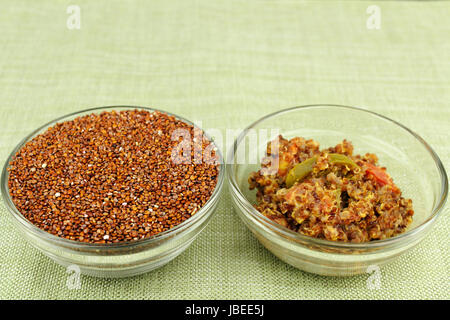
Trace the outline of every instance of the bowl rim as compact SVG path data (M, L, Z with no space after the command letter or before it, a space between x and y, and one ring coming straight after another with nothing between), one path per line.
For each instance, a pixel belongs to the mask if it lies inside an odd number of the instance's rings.
M157 108L128 105L112 105L110 106L104 106L87 108L64 115L46 123L38 128L34 130L19 142L9 155L3 167L1 177L1 190L3 201L6 207L13 217L29 231L38 237L53 242L70 247L80 249L87 249L106 250L117 249L125 247L146 246L172 236L187 229L198 221L209 212L219 196L222 189L225 175L225 167L222 152L218 146L205 130L184 117ZM216 151L219 156L219 174L217 178L217 182L213 192L207 202L192 216L171 229L162 232L146 238L128 241L123 241L115 243L87 243L60 237L39 228L24 217L15 206L11 198L8 185L9 173L8 169L13 158L22 147L33 138L50 127L62 121L68 121L80 116L115 110L142 110L152 112L161 112L202 130L202 134L208 138L216 147Z
M255 220L285 237L302 242L331 248L346 249L373 249L393 245L406 240L421 232L434 222L443 210L448 194L448 178L444 167L438 155L425 140L409 128L394 120L373 111L358 107L335 104L323 104L316 104L297 106L279 110L266 115L252 123L243 130L234 141L228 153L227 158L226 171L231 191L244 208L245 213L249 215ZM423 222L414 228L396 236L390 238L360 243L342 242L316 238L301 234L284 227L268 218L254 208L241 191L236 180L234 167L234 157L238 146L244 139L249 130L268 119L292 111L325 107L347 109L370 114L382 120L388 121L404 130L418 140L425 148L432 157L439 172L440 178L440 191L439 200L435 202L430 216Z

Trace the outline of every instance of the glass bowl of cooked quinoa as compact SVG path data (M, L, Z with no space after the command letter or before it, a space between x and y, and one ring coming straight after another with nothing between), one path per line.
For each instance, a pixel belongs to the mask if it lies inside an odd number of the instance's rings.
M277 257L289 264L307 272L331 276L348 276L367 272L371 268L383 266L419 243L432 229L444 206L448 191L448 182L445 170L439 158L429 145L415 133L397 122L370 111L353 107L333 105L311 105L282 110L261 118L245 129L237 138L227 157L227 173L232 201L235 211L260 242Z
M186 249L205 227L209 221L217 205L224 180L224 166L221 153L212 140L203 130L184 118L160 110L144 107L113 106L88 109L61 117L42 126L21 141L8 157L2 172L1 185L4 202L10 213L14 224L29 243L63 266L77 266L81 273L101 277L125 277L144 273L166 264Z

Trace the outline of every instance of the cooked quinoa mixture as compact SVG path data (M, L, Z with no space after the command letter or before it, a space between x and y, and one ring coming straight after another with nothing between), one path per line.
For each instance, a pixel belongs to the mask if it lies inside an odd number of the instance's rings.
M254 207L267 217L279 224L292 230L308 236L335 241L360 242L389 238L403 232L411 222L414 213L411 199L405 199L386 169L378 164L378 159L375 154L353 155L353 145L346 140L331 148L320 150L319 143L311 139L307 140L301 137L297 137L287 140L280 135L274 142L278 144L278 151L272 151L270 141L267 146L267 156L263 159L261 169L250 174L248 181L250 189L257 189L257 203ZM276 167L275 171L266 169Z
M189 161L179 164L172 161L172 152L180 142L172 139L172 132L179 129L187 131L193 138L195 134L193 126L164 113L141 110L125 110L118 112L114 111L82 116L55 125L35 137L21 148L10 163L8 184L11 197L16 207L24 217L41 229L62 238L91 243L112 243L142 239L170 229L193 216L210 198L216 186L219 173L218 156L215 151L203 153L203 161ZM202 139L190 139L191 158L196 153L214 145L204 135Z

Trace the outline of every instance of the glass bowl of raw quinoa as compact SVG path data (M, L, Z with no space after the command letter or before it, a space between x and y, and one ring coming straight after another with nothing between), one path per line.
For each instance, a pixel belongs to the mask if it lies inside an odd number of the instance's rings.
M75 265L85 274L101 277L125 277L144 273L166 264L186 249L205 227L209 221L217 205L224 180L224 166L221 154L210 137L200 128L184 118L154 108L126 106L113 106L88 109L61 117L42 126L21 141L8 157L2 172L1 187L4 202L11 215L12 222L30 244L63 266Z
M430 146L418 135L399 123L376 113L355 107L332 105L310 105L281 110L261 118L245 129L236 139L227 157L227 174L233 206L237 214L260 242L277 257L295 267L308 272L331 276L347 276L368 272L393 260L416 245L431 231L445 204L448 192L447 175L439 158Z

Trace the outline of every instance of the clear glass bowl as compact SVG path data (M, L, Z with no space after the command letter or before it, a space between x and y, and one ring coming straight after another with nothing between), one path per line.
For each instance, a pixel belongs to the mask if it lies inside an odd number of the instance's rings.
M222 156L219 149L217 152L220 158L220 170L216 187L209 201L193 216L177 226L169 230L145 239L114 244L92 244L79 242L58 237L40 229L27 220L16 208L10 196L8 185L9 174L7 169L13 157L22 146L34 137L56 123L69 120L87 114L116 110L137 109L152 111L160 111L167 114L173 115L165 111L142 107L124 106L114 106L110 107L102 107L85 110L67 115L50 122L41 127L22 140L11 153L4 166L1 179L1 189L4 202L17 229L30 244L58 263L64 266L77 265L80 269L81 273L99 277L126 277L141 274L162 266L172 260L186 249L206 226L210 219L216 207L219 200L224 178L224 168ZM190 121L178 116L174 115L177 119L193 125Z
M363 273L372 265L381 266L391 261L420 242L431 229L441 212L446 200L448 191L448 182L445 170L439 158L429 145L415 133L397 122L375 113L354 107L330 105L312 105L292 108L273 113L258 120L244 130L235 141L227 157L227 173L233 205L238 215L261 243L276 256L291 265L305 271L322 275L335 276L345 276ZM374 153L378 155L380 163L386 167L406 198L412 198L415 212L412 224L405 233L392 238L364 243L352 243L336 242L314 238L294 232L265 217L252 206L256 203L256 192L248 189L248 173L259 170L261 154L256 157L248 151L256 149L265 150L267 142L277 135L276 131L287 138L298 136L316 139L323 148L333 146L345 138L353 142L356 154ZM250 147L246 141L254 141ZM275 130L271 136L267 134ZM257 158L257 161L248 161Z

